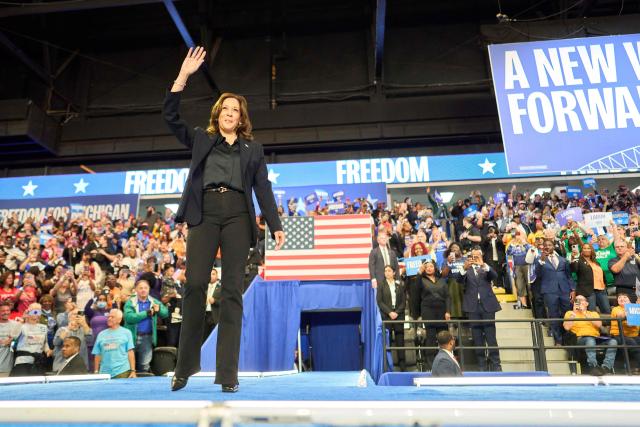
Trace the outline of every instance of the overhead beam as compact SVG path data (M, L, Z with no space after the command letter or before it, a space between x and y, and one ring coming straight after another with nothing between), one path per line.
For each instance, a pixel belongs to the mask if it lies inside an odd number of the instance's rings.
M44 82L49 86L51 82L51 75L45 71L42 67L35 63L30 57L25 54L25 52L12 42L4 33L0 32L0 43L3 45L21 61L25 65L38 77Z
M87 0L83 1L59 1L55 2L26 4L24 6L6 7L0 9L0 18L16 16L69 12L105 8L131 6L162 2L162 0Z
M381 83L382 81L384 47L385 30L386 10L386 0L375 0L376 2L374 29L374 61L375 73L374 84Z
M174 4L173 5L173 0L163 0L165 6L175 25L188 48L192 48L196 46L188 30ZM203 63L200 69L210 87L214 92L216 97L220 95L220 91L209 71L205 63Z

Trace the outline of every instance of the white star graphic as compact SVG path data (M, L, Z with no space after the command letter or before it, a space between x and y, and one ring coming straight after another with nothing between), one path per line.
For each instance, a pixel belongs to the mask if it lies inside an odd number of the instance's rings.
M369 194L367 194L367 198L366 200L374 207L376 207L376 203L378 200L379 199L375 199Z
M277 178L278 178L280 174L275 172L273 169L269 169L268 174L268 180L273 183L276 184L277 184Z
M479 163L478 166L482 168L482 174L490 173L493 174L495 173L493 168L497 165L494 163L489 162L488 158L486 156L485 159L484 163Z
M86 195L86 187L91 184L87 183L89 182L84 182L83 178L80 178L82 179L78 182L73 184L75 187L75 194L80 193L85 193Z
M37 187L38 189L38 185L34 185L32 182L32 180L29 180L28 184L22 187L24 191L23 196L24 197L28 195L34 196L35 195L34 192Z

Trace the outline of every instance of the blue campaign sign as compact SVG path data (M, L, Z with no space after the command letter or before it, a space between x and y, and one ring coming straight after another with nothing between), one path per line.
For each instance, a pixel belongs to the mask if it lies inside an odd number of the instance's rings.
M463 213L464 217L468 217L478 212L478 207L476 204L472 204L474 205L471 205L463 211Z
M289 203L296 205L295 210L302 214L308 210L315 210L315 203L320 200L319 194L322 198L322 206L328 203L330 211L333 202L338 203L347 201L359 206L363 199L370 203L374 209L378 202L386 202L386 185L382 183L375 184L341 185L305 186L278 187L273 190L275 196L277 205L285 207L285 213ZM254 204L259 212L259 205L254 197ZM344 208L344 204L340 208L334 209L337 211Z
M423 256L406 258L404 260L406 271L406 276L414 276L418 274L418 270L421 264L428 260L432 259L432 255L427 255Z
M566 189L567 195L569 198L574 199L578 199L582 197L582 192L581 188L577 187L567 187Z
M10 200L0 200L0 218L10 217L15 213L21 222L30 216L39 222L50 214L56 219L62 218L66 220L81 214L93 220L99 220L103 212L113 219L124 219L132 215L137 216L138 195L121 195L114 195L86 196L53 198L26 199Z
M504 192L498 192L493 195L493 199L496 204L499 203L504 203L507 199L507 194Z
M596 188L596 180L593 178L586 178L582 180L583 186L586 188Z
M637 87L640 76L640 34L582 38L493 45L488 47L507 163L510 174L527 174L575 171L588 173L639 168L637 157L633 154L640 146L637 141L637 130L640 126L640 98Z
M624 308L627 318L627 324L631 326L640 326L640 304L625 304Z
M629 213L622 211L617 211L613 212L613 221L618 225L628 225L629 223Z
M577 222L583 220L582 209L580 208L571 208L558 212L556 215L556 219L559 225L563 226L567 224L570 219Z

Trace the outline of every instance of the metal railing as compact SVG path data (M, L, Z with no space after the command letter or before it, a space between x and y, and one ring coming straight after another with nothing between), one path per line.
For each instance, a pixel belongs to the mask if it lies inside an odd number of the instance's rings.
M383 342L383 373L389 370L387 355L387 351L426 350L438 350L439 346L387 346L386 325L409 323L421 325L437 324L442 325L456 325L459 338L462 325L470 324L505 323L530 323L531 329L532 346L505 346L501 345L495 346L466 346L461 338L456 341L456 347L459 351L459 362L462 369L464 369L464 350L533 350L535 370L548 371L548 364L546 356L546 350L601 349L607 349L613 347L605 344L589 345L556 345L549 347L545 345L544 338L543 323L548 323L570 321L596 321L609 322L614 321L618 323L618 330L620 334L621 344L616 343L615 349L622 349L626 373L631 375L629 349L640 349L640 344L627 345L622 322L626 319L606 316L595 318L580 318L566 319L562 318L538 319L485 319L471 320L467 319L435 320L383 320L384 337ZM615 340L615 336L605 336L601 338L611 338Z

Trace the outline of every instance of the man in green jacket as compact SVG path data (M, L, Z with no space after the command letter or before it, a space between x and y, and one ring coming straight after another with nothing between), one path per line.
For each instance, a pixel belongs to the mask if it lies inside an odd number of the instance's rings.
M157 345L157 319L158 315L162 318L167 318L169 314L167 307L159 301L149 295L150 286L146 280L139 280L135 286L135 290L136 294L125 303L124 308L124 326L131 331L135 345L135 349L136 371L148 372L149 370L153 352L153 347Z

